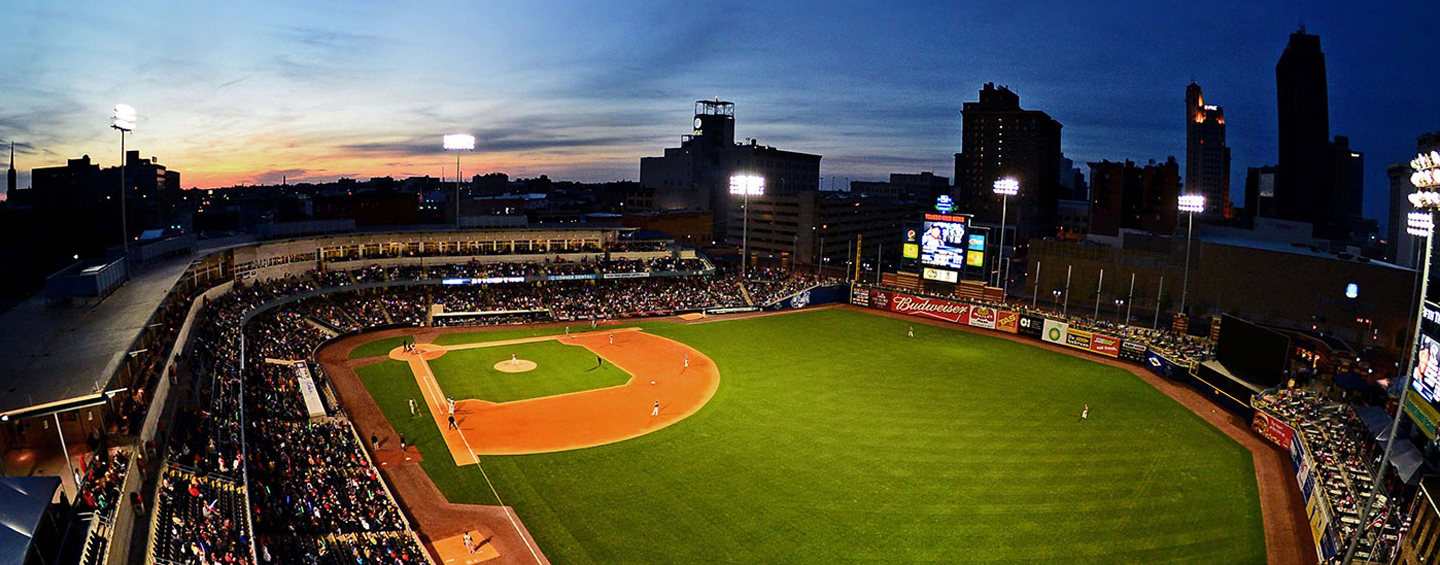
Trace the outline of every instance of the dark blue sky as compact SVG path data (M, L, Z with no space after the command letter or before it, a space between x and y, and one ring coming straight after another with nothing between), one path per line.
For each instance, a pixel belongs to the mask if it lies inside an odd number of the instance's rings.
M640 156L659 154L687 131L692 101L717 96L737 102L738 135L785 148L822 153L822 175L876 180L892 172L931 170L950 177L960 138L959 108L987 81L1011 86L1026 108L1045 110L1064 125L1064 152L1076 161L1184 157L1184 87L1193 78L1204 86L1207 102L1224 106L1234 161L1231 186L1239 199L1245 167L1275 163L1275 62L1300 21L1321 38L1328 63L1332 134L1347 135L1366 157L1367 214L1384 213L1385 165L1412 157L1416 134L1440 129L1440 21L1435 2L1348 2L948 3L712 2L703 4L558 2L309 2L305 3L73 2L61 8L42 0L10 0L0 11L0 138L20 142L23 187L30 169L86 153L112 164L116 141L105 120L113 103L124 101L140 109L141 125L130 143L184 173L186 186L378 175L453 174L453 159L437 150L441 133L475 132L481 145L463 169L590 180L635 179Z

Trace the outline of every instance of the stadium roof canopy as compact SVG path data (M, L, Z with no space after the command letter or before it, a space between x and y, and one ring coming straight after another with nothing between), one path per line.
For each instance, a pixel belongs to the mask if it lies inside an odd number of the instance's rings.
M48 305L42 293L0 314L0 413L17 413L21 417L71 410L104 402L103 389L120 366L130 346L139 335L167 294L184 273L193 258L182 257L164 261L136 273L132 279L98 304L87 306Z
M0 477L0 526L0 565L21 565L25 563L31 542L44 514L60 485L60 477Z

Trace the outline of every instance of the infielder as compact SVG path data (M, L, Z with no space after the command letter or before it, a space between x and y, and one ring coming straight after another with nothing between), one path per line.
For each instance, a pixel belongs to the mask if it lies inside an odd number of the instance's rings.
M653 405L652 412L652 417L657 416L659 412L660 408L660 404L658 400L656 400Z

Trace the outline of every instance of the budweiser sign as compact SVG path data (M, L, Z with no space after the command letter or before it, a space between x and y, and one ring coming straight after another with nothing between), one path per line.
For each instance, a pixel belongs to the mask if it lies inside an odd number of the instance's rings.
M897 294L890 299L890 310L894 312L919 316L948 321L954 323L969 324L970 305L934 299Z

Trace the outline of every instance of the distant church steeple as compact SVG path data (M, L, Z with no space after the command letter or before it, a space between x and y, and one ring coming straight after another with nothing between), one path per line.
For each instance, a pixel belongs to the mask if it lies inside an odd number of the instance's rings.
M14 165L14 143L12 140L10 154L9 167L7 175L7 198L14 195L13 194L16 189L17 179L17 174Z

